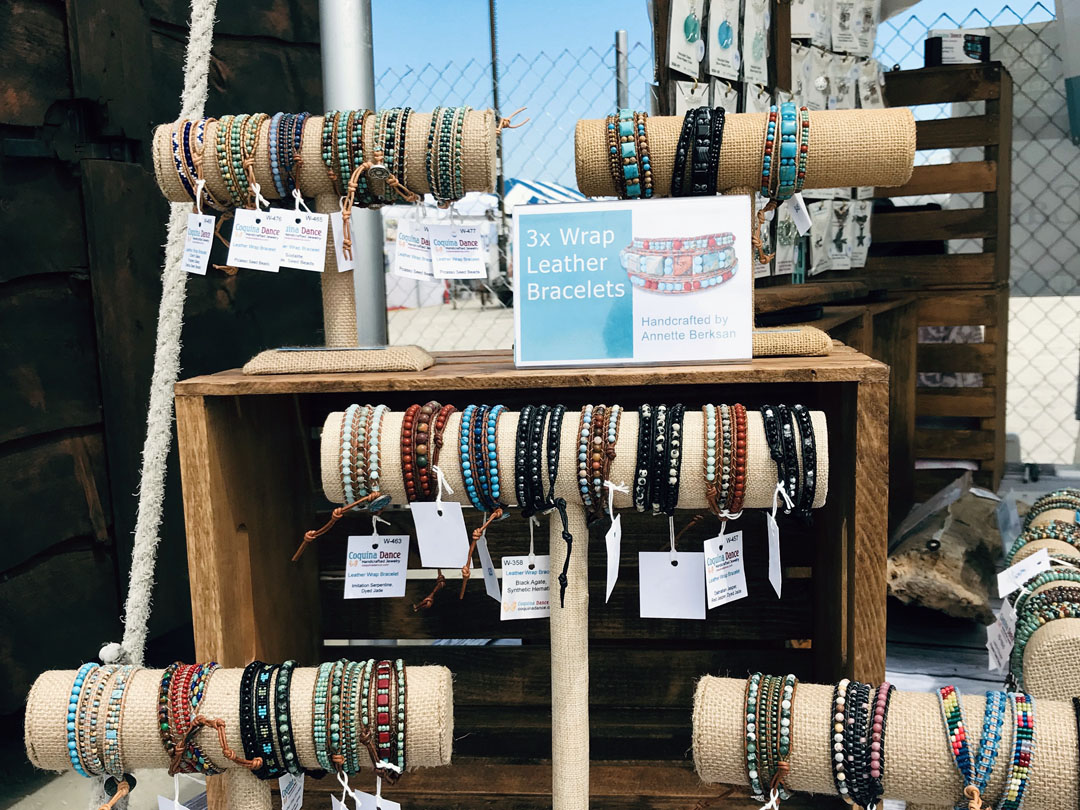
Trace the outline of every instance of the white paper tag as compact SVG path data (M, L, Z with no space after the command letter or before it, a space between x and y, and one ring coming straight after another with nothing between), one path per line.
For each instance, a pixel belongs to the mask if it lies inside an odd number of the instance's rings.
M605 536L605 542L607 554L607 581L605 602L609 601L618 578L621 553L621 513L616 515Z
M999 597L1003 599L1022 587L1028 581L1044 571L1050 570L1051 564L1048 550L1043 548L1001 572L997 576Z
M267 211L259 209L236 209L227 260L227 265L270 272L277 272L279 268L279 255L284 224L284 214L281 210Z
M1016 613L1009 601L1005 599L994 623L987 628L987 641L986 645L989 655L989 668L993 671L1003 671L1007 670L1015 639Z
M422 566L426 568L454 568L464 566L467 559L470 545L460 504L452 501L442 502L415 502L410 505L415 527Z
M997 524L1000 532L1003 548L1007 554L1021 531L1021 524L1018 512L1016 495L1015 491L1010 490L999 504L996 510Z
M332 810L348 810L344 804L338 799L336 795L331 795Z
M295 775L287 773L278 779L281 799L281 810L301 810L303 802L305 774Z
M400 810L401 806L399 803L388 800L385 796L379 797L360 791L354 791L354 796L357 801L357 810Z
M186 272L199 275L206 275L214 235L215 221L213 216L193 213L188 215L187 229L182 260L182 267Z
M355 269L354 259L345 257L343 250L344 234L344 225L342 212L340 210L330 213L331 228L335 249L335 254L337 270L341 272L351 271Z
M550 555L526 556L515 557L503 556L502 561L503 584L501 606L501 620L510 620L548 617L550 613Z
M488 272L479 228L475 226L435 224L427 226L428 236L430 240L430 258L435 278L450 279L486 279Z
M158 810L187 810L186 806L182 803L176 802L170 796L169 798L159 795L158 796Z
M782 578L781 559L780 554L779 529L774 516L770 513L766 513L766 518L768 537L768 578L778 598L781 598Z
M496 574L495 567L487 543L486 536L482 536L477 543L477 549L479 553L480 561L487 595L498 602L502 602L502 597L499 580Z
M392 273L401 277L417 280L431 281L434 275L429 226L415 220L402 218L398 224L396 248L391 268Z
M802 197L801 193L795 193L786 204L789 208L790 213L800 236L805 236L810 230L812 226L812 221L805 203Z
M706 619L705 581L701 574L704 563L704 554L700 552L639 552L639 615L643 618Z
M743 558L743 535L741 530L730 534L723 534L705 541L704 546L704 568L707 603L709 609L743 598L748 595Z
M1002 601L1002 606L998 614L998 620L1001 622L1003 627L1009 635L1010 639L1014 637L1017 620L1017 616L1013 604L1007 599Z
M349 536L348 541L344 588L344 599L387 598L401 598L405 592L408 564L409 535L368 535L364 536Z
M318 272L323 272L325 263L327 230L329 226L327 215L294 210L285 214L279 261L282 266Z

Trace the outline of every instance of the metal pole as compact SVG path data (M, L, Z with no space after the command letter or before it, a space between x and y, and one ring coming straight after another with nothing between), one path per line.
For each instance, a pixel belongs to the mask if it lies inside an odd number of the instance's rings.
M323 91L326 110L375 109L375 101L371 0L319 0ZM357 341L360 346L384 345L388 342L382 218L378 211L353 207L351 225L357 269L353 274L356 307Z
M496 138L496 161L497 168L496 191L498 201L497 250L499 258L499 272L504 278L508 276L507 247L507 228L504 192L503 155L501 138ZM497 120L500 115L497 33L497 19L496 0L489 0L489 29L492 77L493 108Z
M615 33L616 69L616 86L617 108L622 109L629 108L628 79L628 39L627 30L619 29Z

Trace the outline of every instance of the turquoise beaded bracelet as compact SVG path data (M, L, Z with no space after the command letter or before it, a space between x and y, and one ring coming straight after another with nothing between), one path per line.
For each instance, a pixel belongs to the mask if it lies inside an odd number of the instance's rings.
M1049 621L1066 618L1080 618L1080 605L1073 603L1059 603L1055 605L1041 607L1036 610L1027 610L1023 616L1018 618L1014 636L1014 644L1010 659L1010 673L1012 677L1019 686L1023 688L1023 657L1026 646L1032 635Z

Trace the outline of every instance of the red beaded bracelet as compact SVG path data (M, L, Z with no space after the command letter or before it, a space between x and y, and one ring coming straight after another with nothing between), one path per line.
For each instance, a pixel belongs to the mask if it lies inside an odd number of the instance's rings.
M412 404L406 410L403 417L400 440L402 464L402 470L407 502L417 501L417 477L415 469L415 433L414 428L420 408L419 404Z
M738 514L743 508L746 484L747 454L747 409L741 404L737 403L732 406L734 429L734 440L733 461L731 473L732 481L728 505L728 512L732 514Z

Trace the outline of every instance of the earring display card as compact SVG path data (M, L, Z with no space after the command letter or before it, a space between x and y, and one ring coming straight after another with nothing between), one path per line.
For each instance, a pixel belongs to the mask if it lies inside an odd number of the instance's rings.
M852 53L858 49L857 35L854 26L856 18L856 0L833 0L831 24L831 31L832 49L837 52Z
M831 48L831 28L832 0L808 0L814 4L811 14L812 29L811 40L812 45L826 50Z
M856 86L859 70L859 66L855 57L833 55L829 69L829 88L828 109L854 109L856 105Z
M828 239L832 214L832 201L819 201L808 205L808 210L811 217L810 244L810 253L808 275L817 275L830 269Z
M711 83L711 106L716 107L722 107L728 111L737 111L739 108L739 100L740 96L738 87L727 82L714 79Z
M797 106L808 106L806 85L809 80L809 71L811 66L809 60L810 49L798 43L792 43L791 62L791 68L792 94ZM808 4L812 0L806 0Z
M673 0L671 4L671 17L669 23L668 64L669 68L690 76L698 76L699 66L705 55L705 44L703 40L704 28L701 21L706 0Z
M740 79L741 58L740 49L740 0L711 0L709 7L709 30L707 51L708 55L708 71L711 76L734 80Z
M518 367L653 364L749 360L752 349L752 280L750 200L746 195L713 197L528 205L514 208L515 360Z
M877 27L880 14L880 0L856 0L854 28L856 34L857 46L854 52L857 56L872 57Z
M772 103L772 97L769 91L765 87L753 85L748 85L746 93L744 112L751 113L768 113Z
M865 267L871 240L870 221L873 205L872 201L868 199L851 201L850 226L850 232L851 268L856 269Z
M813 0L794 0L791 4L790 21L791 39L810 39L813 32L812 12L814 7Z
M851 200L833 200L831 210L832 216L827 241L830 269L839 270L851 268L851 247L850 228Z
M675 114L681 116L691 109L708 106L709 87L707 83L683 81L677 81L675 85Z
M768 85L768 36L770 21L768 0L746 0L742 31L742 54L743 76L745 81L764 85Z
M884 79L880 64L875 60L869 60L858 65L857 86L857 93L860 107L864 109L881 109L885 107L882 90L884 85Z

